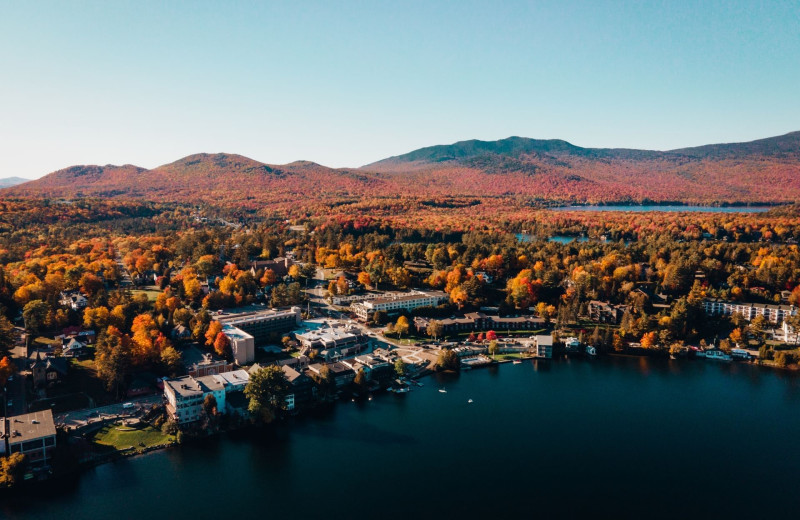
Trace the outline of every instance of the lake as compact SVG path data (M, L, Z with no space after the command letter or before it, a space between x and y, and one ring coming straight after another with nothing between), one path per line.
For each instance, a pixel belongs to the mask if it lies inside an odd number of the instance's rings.
M755 206L719 207L707 206L672 205L588 205L584 206L577 206L555 207L551 209L558 211L594 211L647 212L651 211L662 212L700 212L723 213L756 213L769 211L773 207Z
M800 499L796 489L800 469L800 379L790 374L742 364L716 364L710 361L659 360L631 357L607 357L593 360L532 361L421 379L425 385L405 395L379 394L371 401L341 403L326 412L285 422L270 429L239 433L97 467L71 482L43 488L40 493L12 497L0 504L0 517L11 520L112 518L138 520L155 516L171 520L218 518L349 518L432 519L543 518L796 518Z

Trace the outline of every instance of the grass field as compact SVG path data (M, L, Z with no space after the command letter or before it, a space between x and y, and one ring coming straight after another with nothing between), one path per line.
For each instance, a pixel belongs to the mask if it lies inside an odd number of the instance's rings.
M117 450L122 450L130 448L141 448L159 445L176 441L174 436L165 434L158 430L150 426L138 427L129 427L118 424L112 424L104 427L95 433L91 441L100 446L113 448Z
M154 302L161 293L161 291L154 289L135 289L131 291L131 292L134 297L138 294L146 294L150 302Z

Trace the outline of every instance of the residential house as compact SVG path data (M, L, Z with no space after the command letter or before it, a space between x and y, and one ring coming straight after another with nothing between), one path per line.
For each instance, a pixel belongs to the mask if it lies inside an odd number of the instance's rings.
M43 354L41 351L36 351L29 359L29 363L28 367L32 376L34 389L40 389L58 383L63 377L67 375L67 363L66 358Z
M291 389L286 399L287 410L292 411L296 409L300 409L311 404L316 396L316 387L312 379L303 373L287 365L282 365L281 369L290 385Z
M86 297L78 291L64 291L60 293L59 304L77 311L87 307L88 301Z

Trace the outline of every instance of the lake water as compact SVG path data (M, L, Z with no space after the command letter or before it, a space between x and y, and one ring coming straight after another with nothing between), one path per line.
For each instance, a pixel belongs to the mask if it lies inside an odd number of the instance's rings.
M97 467L74 481L44 488L39 493L12 497L0 503L0 519L125 519L292 518L348 519L365 517L399 519L576 518L796 518L800 500L797 489L800 472L800 378L754 366L703 361L674 361L627 357L608 357L594 360L533 361L422 379L425 385L405 395L379 394L371 401L344 403L316 416L292 420L271 429L240 433Z
M594 205L588 205L586 206L577 206L559 207L551 208L557 211L612 211L647 212L651 211L664 212L701 212L724 213L756 213L768 211L771 207L746 206L736 207L689 206L679 205L606 205L602 206Z

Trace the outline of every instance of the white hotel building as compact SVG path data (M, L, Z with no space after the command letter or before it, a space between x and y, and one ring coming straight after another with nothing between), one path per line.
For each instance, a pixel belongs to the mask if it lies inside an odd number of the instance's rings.
M738 313L743 315L746 320L750 321L759 315L763 315L770 322L778 324L782 323L786 318L797 314L797 307L790 305L783 305L756 303L746 303L725 301L716 299L706 299L703 303L703 308L707 315L714 316L719 315L728 316Z
M376 311L384 311L390 314L396 314L403 309L408 311L422 307L434 307L449 300L447 293L440 291L420 291L416 290L405 293L388 294L384 297L358 303L351 304L351 309L359 320L364 321L368 321Z

